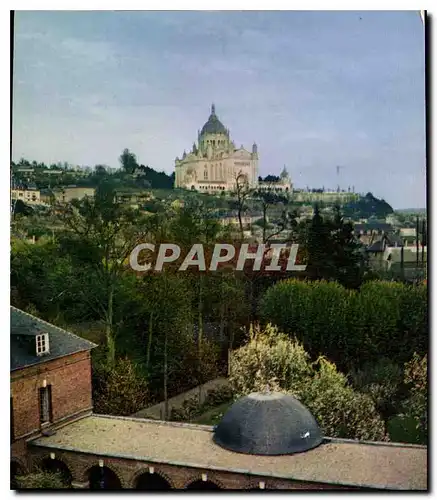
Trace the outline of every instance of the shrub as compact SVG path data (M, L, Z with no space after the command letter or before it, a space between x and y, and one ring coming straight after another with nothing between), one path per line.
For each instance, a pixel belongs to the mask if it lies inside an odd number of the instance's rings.
M332 437L366 440L386 440L384 423L377 411L370 396L355 391L347 384L347 378L336 369L335 365L324 358L320 358L316 363L317 370L314 376L302 389L297 395L313 414L317 420L325 435Z
M252 392L263 391L268 385L271 389L279 387L288 390L292 390L300 385L311 373L311 367L309 363L309 356L298 342L290 340L287 336L279 332L277 328L267 324L264 331L257 326L250 328L249 339L245 345L233 352L231 359L231 367L229 381L233 392L239 396Z
M115 415L128 416L142 409L147 405L148 399L148 388L146 380L138 374L137 367L132 361L127 358L121 358L116 361L115 367L109 367L105 364L99 365L96 370L95 377L95 384L93 384L94 409L96 413Z
M385 440L384 424L369 396L354 391L343 374L338 371L335 365L324 358L319 358L316 363L311 364L309 355L298 341L290 339L275 328L268 324L264 331L257 327L251 329L248 343L236 351L232 357L230 383L236 395L240 396L270 388L282 392L289 392L299 399L312 411L324 433L329 436L357 439Z
M361 369L351 371L351 380L354 388L370 396L379 412L383 416L386 423L390 417L397 413L400 407L401 401L400 395L402 390L403 378L402 368L388 358L381 358L374 363L370 363Z
M406 415L415 419L417 428L426 436L427 432L428 388L427 355L422 358L415 352L413 357L409 362L405 364L404 375L404 381L409 387L410 393L404 405Z
M17 489L68 489L69 487L66 483L61 473L57 473L42 471L37 471L35 472L21 476L17 476L15 479Z
M180 408L172 408L170 415L170 420L175 421L190 421L192 420L201 414L199 400L198 396L194 396L184 401Z
M222 404L226 403L230 401L234 398L234 394L231 386L226 385L219 388L210 390L207 393L203 406L205 406L205 411L208 411L208 409L213 408Z
M180 408L172 408L171 413L170 420L177 421L192 421L206 412L232 400L233 398L233 393L231 387L225 386L218 389L211 390L207 392L204 402L200 405L199 398L197 395L185 400Z

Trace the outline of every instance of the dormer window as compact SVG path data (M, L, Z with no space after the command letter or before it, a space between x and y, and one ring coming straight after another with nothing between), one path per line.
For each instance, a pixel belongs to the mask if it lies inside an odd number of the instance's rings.
M36 336L36 352L38 356L45 355L43 354L49 353L49 337L47 333L45 333Z

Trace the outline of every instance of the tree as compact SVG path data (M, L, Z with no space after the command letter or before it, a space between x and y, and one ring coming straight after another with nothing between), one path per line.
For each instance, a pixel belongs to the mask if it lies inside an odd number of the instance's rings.
M304 234L304 243L308 257L307 272L311 279L331 279L335 274L335 269L333 259L333 245L330 228L321 215L319 205L316 203L313 218L307 226L306 232Z
M267 212L269 207L281 203L285 205L287 201L286 197L276 193L269 191L265 191L259 190L254 193L254 195L261 203L263 216L262 217L262 227L263 231L262 242L265 243L267 242ZM279 224L280 230L274 234L276 235L279 234L286 229L286 224Z
M236 205L239 224L240 236L242 242L244 239L244 230L242 221L242 217L243 213L247 210L247 199L251 196L252 192L248 185L246 176L240 171L236 176L235 181L235 185Z
M94 374L93 394L94 408L97 413L115 415L129 416L143 409L148 404L148 386L146 380L139 374L136 364L126 357L118 359L113 366L105 365L100 365Z
M127 174L133 174L138 166L136 155L127 149L124 149L119 159L122 167Z
M334 217L331 219L323 217L320 212L320 207L316 203L312 220L305 224L300 234L300 242L304 245L307 255L307 272L309 277L314 280L335 280L349 288L356 288L361 285L367 268L365 259L360 244L355 240L351 223L345 222L338 206L334 210Z
M332 259L335 271L334 278L340 283L348 288L358 288L361 284L367 267L361 245L355 238L353 232L353 225L349 222L345 222L340 210L340 206L336 206L334 210L334 217L331 231L332 239Z
M90 274L89 278L97 280L103 287L101 296L94 297L96 310L105 322L106 328L106 337L107 359L109 365L113 365L115 358L115 331L113 322L114 316L114 295L117 283L126 266L128 258L134 247L142 241L149 229L146 221L137 212L115 202L115 192L110 186L103 184L97 189L94 199L86 198L79 200L74 200L68 205L59 207L59 217L66 229L61 238L61 242L64 252L75 260L78 266L85 266Z
M34 213L34 209L30 206L25 204L22 200L18 199L19 200L12 200L12 213L14 220L18 215L25 216L29 216L33 214Z

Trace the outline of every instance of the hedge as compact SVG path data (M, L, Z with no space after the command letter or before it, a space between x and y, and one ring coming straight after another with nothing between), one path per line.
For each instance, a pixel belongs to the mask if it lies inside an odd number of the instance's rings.
M411 285L393 282L373 281L365 283L359 291L347 290L338 283L322 281L314 282L291 280L285 280L269 288L260 302L260 315L263 322L274 324L282 331L297 338L313 357L322 354L333 360L344 368L356 368L384 356L394 359L401 364L408 361L415 351L425 355L428 341L427 285Z

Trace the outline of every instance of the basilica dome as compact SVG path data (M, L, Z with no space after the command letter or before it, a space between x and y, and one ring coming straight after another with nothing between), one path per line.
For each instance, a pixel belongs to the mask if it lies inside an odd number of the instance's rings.
M238 400L227 411L220 422L215 428L213 440L218 445L229 450L242 453L256 455L284 455L307 451L321 444L323 440L321 431L315 419L307 408L292 396L275 392L267 392L263 393L253 393Z
M215 108L214 103L211 108L211 113L208 120L204 125L201 131L201 135L210 134L227 134L227 130L218 118L215 112Z

